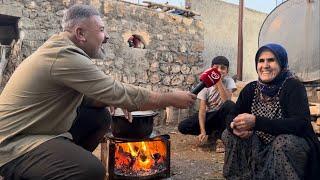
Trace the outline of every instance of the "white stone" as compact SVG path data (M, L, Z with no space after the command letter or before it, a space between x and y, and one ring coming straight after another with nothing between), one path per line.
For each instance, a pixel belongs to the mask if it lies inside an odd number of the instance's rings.
M169 86L171 83L171 77L169 76L165 76L163 80L162 81L163 84Z
M152 62L150 66L150 70L151 72L155 72L159 70L159 62Z
M184 46L183 44L179 46L179 51L183 53L185 53L187 49L185 45Z
M157 39L161 41L163 40L163 35L159 34L157 34Z
M171 85L176 86L182 86L183 85L184 77L183 75L176 75L178 76L173 76L172 80L171 81Z
M115 61L115 67L119 69L122 69L123 68L124 60L121 58L117 58Z
M183 18L183 23L188 26L190 26L192 24L193 20L194 19L188 18Z
M181 66L181 70L182 74L189 74L190 70L190 66L189 68L186 64L184 64Z
M193 66L191 69L191 74L198 75L203 71L202 68L196 67L198 66Z
M160 70L165 73L167 74L168 72L169 74L170 68L168 64L161 64L160 66Z
M180 65L176 65L176 64L172 66L171 69L171 73L179 73L181 69L181 66Z
M155 74L157 73L153 74L152 74L150 78L150 82L154 84L160 82L160 78L159 74Z
M186 82L189 86L190 85L194 84L196 80L195 76L193 75L189 75L188 77L187 75Z

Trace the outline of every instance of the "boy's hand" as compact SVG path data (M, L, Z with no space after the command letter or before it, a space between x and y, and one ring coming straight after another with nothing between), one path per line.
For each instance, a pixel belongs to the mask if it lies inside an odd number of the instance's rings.
M197 136L197 137L200 143L203 143L204 142L208 139L208 135L204 134L206 133L202 133Z

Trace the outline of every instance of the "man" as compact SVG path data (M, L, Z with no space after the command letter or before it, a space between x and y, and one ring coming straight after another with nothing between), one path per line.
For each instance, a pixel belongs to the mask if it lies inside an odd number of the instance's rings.
M227 77L229 68L229 62L227 58L223 56L216 56L212 61L211 67L216 68L221 74L221 79L213 86L209 88L204 88L198 95L198 99L200 99L199 112L193 116L181 122L178 127L179 131L184 134L198 135L198 139L201 143L208 139L208 135L211 135L214 130L218 132L221 138L221 134L226 127L225 123L225 119L227 115L235 104L231 101L227 101L231 99L232 93L236 90L236 86L234 81L231 77ZM223 146L216 149L217 152L224 152Z
M187 108L194 103L196 96L189 92L182 91L162 94L149 91L143 88L121 83L107 76L92 63L91 58L99 58L103 56L102 46L108 39L105 32L103 23L97 10L92 7L84 5L75 5L66 11L62 22L63 32L53 36L29 57L22 62L13 74L0 96L0 175L7 179L103 179L106 171L99 160L93 156L91 152L104 134L106 130L108 114L105 110L106 105L124 108L130 111L137 110L146 110L165 107L171 105L178 108ZM85 95L89 100L81 101ZM78 110L78 117L76 110L82 101L81 106Z

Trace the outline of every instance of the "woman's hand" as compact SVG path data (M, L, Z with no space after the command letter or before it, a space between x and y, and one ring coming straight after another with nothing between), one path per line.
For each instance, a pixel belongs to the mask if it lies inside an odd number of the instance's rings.
M237 136L242 139L246 139L250 137L253 133L253 131L252 130L255 125L256 118L254 115L246 113L242 113L244 114L240 114L233 119L233 122L231 122L230 127L232 128L233 132L233 134Z
M236 129L242 131L250 131L254 128L255 124L256 118L254 115L246 113L242 113L244 114L240 114L233 119L233 121L230 126L231 126L232 129Z
M242 131L237 129L233 129L233 134L237 136L242 139L248 139L253 133L253 131Z

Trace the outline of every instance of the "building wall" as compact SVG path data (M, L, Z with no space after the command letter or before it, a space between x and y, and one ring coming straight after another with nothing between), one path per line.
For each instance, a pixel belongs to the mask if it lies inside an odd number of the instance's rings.
M203 53L204 60L207 66L210 66L211 59L218 55L224 55L230 60L231 64L230 75L235 75L237 70L236 66L237 58L238 34L238 18L239 10L238 5L228 3L218 0L203 0L199 1L195 0L187 0L187 2L191 2L191 9L201 14L200 20L201 18L205 27L204 40L205 47ZM254 62L254 57L258 47L258 37L261 26L267 14L245 8L244 10L243 27L243 80L246 81L256 79L256 74Z

